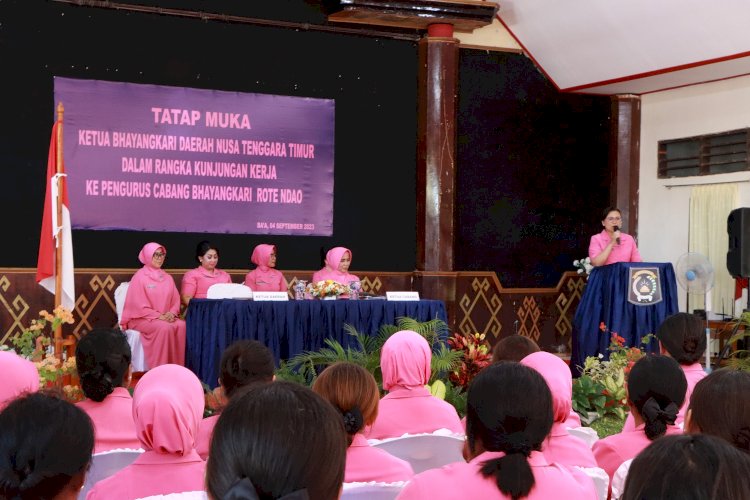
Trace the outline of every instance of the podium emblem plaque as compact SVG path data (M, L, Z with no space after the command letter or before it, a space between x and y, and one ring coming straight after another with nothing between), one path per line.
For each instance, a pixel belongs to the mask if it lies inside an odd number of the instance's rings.
M650 305L658 303L662 301L662 288L658 268L654 267L631 267L629 270L629 285L628 301L635 305Z

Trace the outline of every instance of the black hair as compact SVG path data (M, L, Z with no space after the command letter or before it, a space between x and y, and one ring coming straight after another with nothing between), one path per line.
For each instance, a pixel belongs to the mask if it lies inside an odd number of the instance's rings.
M280 381L249 387L232 399L226 409L221 413L212 435L206 474L206 488L211 498L224 498L228 491L238 489L238 483L245 483L245 488L252 488L260 499L275 499L305 488L310 499L336 500L343 482L347 445L347 437L340 414L327 402L308 388L291 382Z
M747 472L750 468L750 458L721 439L706 435L669 435L656 440L635 457L629 469L622 499L627 500L658 499L702 500L711 499L746 499L750 494L750 477Z
M493 347L492 354L492 362L505 361L514 361L519 362L529 354L540 351L539 346L530 338L519 334L515 334L503 338Z
M687 382L684 373L677 362L668 356L646 355L637 361L633 366L628 377L627 386L629 400L644 420L646 436L652 441L666 432L667 424L674 424L678 412L684 401L687 388Z
M76 365L82 389L86 397L94 401L100 402L116 388L123 385L123 381L131 362L131 350L126 338L122 331L116 328L95 328L81 338L76 347Z
M0 491L0 499L53 499L75 479L83 486L83 477L90 461L94 445L94 435L93 424L86 413L57 394L46 392L38 392L13 400L0 414Z
M219 249L208 240L204 240L199 242L196 248L196 256L195 254L196 261L200 262L199 258L204 256L209 250L214 250L219 254Z
M486 367L472 381L468 391L466 431L469 450L475 454L479 443L485 451L505 451L505 457L489 460L484 463L481 472L485 477L494 477L500 491L514 499L526 496L535 484L534 476L527 460L532 450L540 450L544 440L551 430L553 421L552 397L546 381L537 371L515 362L500 362Z
M713 372L698 382L692 392L690 402L690 416L687 428L687 432L699 432L720 437L744 452L750 453L750 394L750 372L729 368L723 368Z
M220 363L220 382L228 399L239 388L255 382L269 382L273 380L275 364L272 354L268 348L259 341L251 340L239 340L227 347L222 355Z
M602 211L602 215L601 220L605 220L610 212L615 211L619 213L621 217L622 215L622 211L618 208L613 206L609 206Z
M657 330L656 336L669 354L673 358L681 364L692 364L698 361L705 352L706 346L705 324L701 318L693 314L681 312L670 316L664 320Z

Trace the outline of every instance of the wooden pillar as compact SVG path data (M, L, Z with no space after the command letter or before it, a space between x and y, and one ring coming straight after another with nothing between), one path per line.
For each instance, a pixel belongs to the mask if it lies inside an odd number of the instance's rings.
M640 130L641 116L640 97L636 95L616 95L611 97L611 118L610 151L609 159L611 176L610 193L610 204L621 208L623 219L622 226L623 230L637 238L638 228L639 173L640 160Z

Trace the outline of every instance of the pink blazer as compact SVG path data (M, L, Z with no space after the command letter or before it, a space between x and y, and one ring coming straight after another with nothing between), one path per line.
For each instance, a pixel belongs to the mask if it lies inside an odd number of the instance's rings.
M223 283L232 283L231 278L228 273L219 269L214 269L213 275L207 271L201 266L187 272L184 276L181 285L181 295L185 295L201 299L207 298L207 292L209 287L214 284Z
M610 253L607 260L605 261L605 265L621 262L641 262L642 260L635 241L632 236L621 232L620 243L615 245ZM602 230L602 232L591 237L588 255L592 259L601 253L608 244L611 239L606 230Z
M499 490L494 477L484 477L480 472L484 461L504 456L502 452L484 452L467 463L458 462L438 469L432 469L416 475L401 492L397 498L405 500L476 499L501 499L510 498ZM594 500L596 496L592 481L583 474L560 465L549 463L541 452L532 452L528 460L535 480L535 484L525 499L536 500L565 499L575 499Z
M100 402L87 399L75 404L86 412L93 422L95 433L95 441L94 454L120 448L139 449L142 445L137 437L132 408L132 397L125 387L118 387Z
M203 419L202 420L199 425L198 435L196 439L196 450L201 458L207 460L210 448L210 443L213 431L219 417L218 413L217 415L213 415Z
M563 423L554 423L551 431L549 435L542 445L542 452L549 462L568 466L591 467L599 467L592 451L582 439L571 435L567 431L567 426Z
M368 439L381 439L401 436L405 434L429 433L445 427L454 433L463 434L464 430L459 417L454 407L445 401L435 397L424 387L394 389L380 400L378 414L376 420L366 433Z
M370 446L363 435L358 433L354 437L352 442L347 451L344 482L391 482L408 481L414 474L412 467L409 463L388 453L383 450Z
M280 271L272 268L267 268L265 271L259 268L257 268L246 274L244 284L254 291L287 291L287 288L284 276Z

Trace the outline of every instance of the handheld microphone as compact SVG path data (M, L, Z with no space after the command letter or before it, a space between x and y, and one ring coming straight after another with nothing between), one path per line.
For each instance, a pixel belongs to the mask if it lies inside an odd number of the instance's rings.
M613 229L614 232L616 232L620 230L619 226L614 226ZM620 237L617 237L616 240L616 242L619 246L620 242Z

